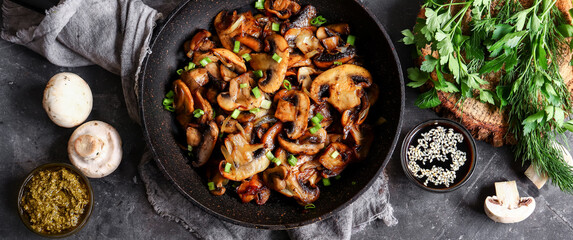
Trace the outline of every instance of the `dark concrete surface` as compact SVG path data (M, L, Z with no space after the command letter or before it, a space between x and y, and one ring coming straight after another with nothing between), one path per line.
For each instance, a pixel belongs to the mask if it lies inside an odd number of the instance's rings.
M42 108L41 101L43 90L50 77L56 73L64 71L74 72L84 78L91 87L94 97L94 108L88 120L100 120L108 122L118 130L123 139L124 156L120 167L112 174L104 178L91 180L95 195L95 202L93 214L86 226L71 238L86 239L194 239L193 235L176 223L168 221L155 213L146 199L145 189L138 176L137 166L145 144L139 126L128 118L123 99L119 77L109 73L99 67L65 68L53 65L39 55L23 47L0 40L0 238L11 239L25 239L38 238L20 222L16 209L16 198L19 185L29 171L41 164L51 162L68 162L66 150L67 141L73 130L59 127L51 122ZM549 185L538 191L524 176L521 163L514 160L510 147L495 148L483 142L477 142L479 158L473 177L461 189L448 193L434 193L425 191L410 183L402 171L397 150L387 168L390 179L390 193L395 215L399 221L398 226L388 227L381 221L376 221L354 236L353 239L560 239L571 239L573 235L573 196L561 192L556 187ZM483 202L486 196L494 194L493 182L503 180L517 180L521 196L534 196L538 205L531 217L520 223L512 224L499 224L489 220L483 211ZM401 29L412 28L420 1L408 0L364 0L365 5L383 22L395 44L404 70L411 65L410 54L411 49L398 42ZM417 95L416 91L408 88L402 138L418 122L438 117L432 111L417 109L413 103Z

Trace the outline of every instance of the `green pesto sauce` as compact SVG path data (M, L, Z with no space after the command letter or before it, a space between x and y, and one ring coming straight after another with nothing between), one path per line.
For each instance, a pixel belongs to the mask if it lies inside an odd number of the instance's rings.
M65 168L57 168L55 169L47 169L37 172L26 185L24 194L21 200L22 209L28 218L33 229L39 233L55 234L64 232L78 225L89 201L88 189L80 176Z

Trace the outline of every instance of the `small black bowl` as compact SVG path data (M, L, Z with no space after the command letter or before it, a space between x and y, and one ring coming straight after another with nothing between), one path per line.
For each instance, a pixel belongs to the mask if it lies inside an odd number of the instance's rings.
M65 163L49 163L40 166L31 171L25 179L20 187L18 198L18 212L20 217L22 221L26 226L29 230L43 237L54 238L61 238L70 236L74 234L83 228L90 216L92 211L93 205L93 191L90 183L86 176L79 170L75 167L69 164ZM33 176L44 170L55 169L59 169L64 168L72 172L80 177L80 181L82 181L85 183L88 193L89 203L85 206L85 210L83 214L80 218L78 225L65 231L59 233L51 234L52 233L39 232L33 229L31 225L28 217L25 213L21 203L24 194L26 190L26 186Z
M436 119L423 122L414 127L406 136L403 142L401 150L401 159L402 167L408 178L416 185L426 190L434 192L448 192L459 188L470 178L475 168L477 156L475 141L467 129L462 125L454 121L447 119ZM417 140L421 137L421 134L427 132L431 129L438 127L439 126L443 127L447 130L451 128L456 133L460 133L463 137L463 141L457 144L458 149L466 153L467 158L465 164L460 167L456 173L456 177L453 182L453 183L446 187L444 184L436 185L432 183L424 184L425 177L421 178L417 178L408 167L408 157L407 152L410 145L417 144ZM449 161L445 161L447 165L452 161L448 157ZM427 167L432 164L426 164L423 168L429 168ZM438 161L434 161L434 165L438 165ZM442 167L447 168L447 166L443 166Z

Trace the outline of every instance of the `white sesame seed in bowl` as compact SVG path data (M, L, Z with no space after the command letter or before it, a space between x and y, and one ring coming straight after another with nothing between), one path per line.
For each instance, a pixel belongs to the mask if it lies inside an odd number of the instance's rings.
M436 119L420 123L411 130L406 136L402 145L401 154L401 161L403 169L407 177L416 185L426 190L437 192L446 192L455 190L462 186L471 176L475 167L477 156L475 141L466 128L457 122L447 119Z

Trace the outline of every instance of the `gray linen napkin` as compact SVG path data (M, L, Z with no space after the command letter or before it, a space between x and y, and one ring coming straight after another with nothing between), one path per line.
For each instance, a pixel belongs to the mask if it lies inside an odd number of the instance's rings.
M56 65L74 67L96 64L111 72L121 76L125 101L131 117L139 122L137 107L137 81L142 62L148 52L151 35L156 21L163 15L139 0L62 0L59 5L47 11L44 16L6 0L2 4L3 29L0 36L8 41L25 46L39 53ZM139 169L141 177L145 184L149 201L158 214L181 224L198 238L211 239L247 239L272 238L277 232L247 228L228 223L212 216L195 206L176 190L157 168L149 153L144 153ZM382 219L389 227L397 224L389 198L387 175L383 174L375 182L357 201L328 219L288 231L290 237L294 239L350 239L351 235L376 219ZM170 11L177 4L176 0L148 1L152 6L165 12Z

